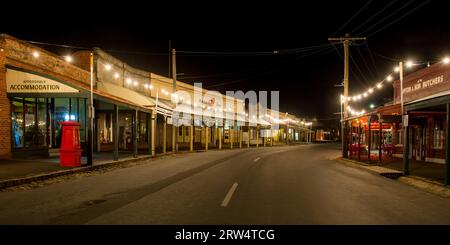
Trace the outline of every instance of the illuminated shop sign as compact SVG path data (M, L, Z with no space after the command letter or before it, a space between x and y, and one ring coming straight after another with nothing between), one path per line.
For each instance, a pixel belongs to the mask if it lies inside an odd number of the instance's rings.
M415 82L417 83L411 84L413 85L407 87L403 89L403 93L405 94L417 91L423 89L429 88L444 82L444 77L445 76L441 75L427 80L419 79Z
M78 90L66 85L51 79L46 78L41 76L29 73L15 70L11 69L7 69L6 76L7 93L78 93Z

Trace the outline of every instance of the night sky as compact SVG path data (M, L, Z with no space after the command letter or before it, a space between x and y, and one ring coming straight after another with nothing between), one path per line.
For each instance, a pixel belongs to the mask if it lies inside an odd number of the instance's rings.
M350 94L362 92L390 73L399 59L410 59L422 62L434 62L450 52L450 24L447 7L444 1L433 0L414 10L425 1L421 0L403 1L376 1L367 1L312 1L315 3L283 3L279 1L271 4L254 3L248 4L225 2L221 4L202 4L182 6L173 2L176 7L151 5L142 6L125 3L93 7L80 2L55 9L29 7L20 11L2 11L0 32L9 34L20 39L85 47L101 47L133 66L168 76L169 61L168 40L172 40L172 47L180 51L194 51L213 52L206 55L180 53L177 58L177 72L180 80L188 83L203 82L205 88L223 91L230 90L280 90L280 111L287 111L308 119L316 118L321 123L338 123L333 118L339 118L339 96L342 92L342 87L334 87L343 80L343 62L338 52L342 53L341 45L336 46L337 52L332 45L301 52L293 52L286 54L262 55L258 52L294 49L325 44L329 44L328 37L339 37L348 32L354 36L368 36L367 41L351 47L351 54L357 66L351 60ZM358 104L351 104L356 109L368 109L369 104L379 105L392 100L392 88L387 87ZM63 55L76 49L42 46ZM365 5L364 9L338 32L333 34ZM245 52L246 55L224 55L220 52ZM392 4L370 20L368 20L388 4ZM405 15L398 22L392 22Z

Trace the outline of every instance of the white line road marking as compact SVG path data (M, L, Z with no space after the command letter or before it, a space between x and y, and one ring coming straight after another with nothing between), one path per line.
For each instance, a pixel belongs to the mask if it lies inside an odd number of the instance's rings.
M227 207L227 206L231 199L238 185L239 184L235 182L230 189L224 199L221 205L223 207Z
M286 150L283 150L274 152L275 153L279 153L286 152Z
M255 159L254 162L256 162L262 158L259 157Z

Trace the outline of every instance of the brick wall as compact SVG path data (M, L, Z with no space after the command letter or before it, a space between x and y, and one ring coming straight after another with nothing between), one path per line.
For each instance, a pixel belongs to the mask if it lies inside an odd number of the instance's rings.
M6 63L15 66L30 70L47 74L56 78L73 82L75 86L81 84L90 85L90 73L87 71L77 66L67 62L62 57L35 46L6 35L0 35L0 39L4 41L6 57ZM36 51L39 53L39 58L34 58L32 53Z
M10 105L6 91L6 67L5 69L6 57L5 44L4 39L0 39L0 157L6 157L10 156L11 150L11 126Z

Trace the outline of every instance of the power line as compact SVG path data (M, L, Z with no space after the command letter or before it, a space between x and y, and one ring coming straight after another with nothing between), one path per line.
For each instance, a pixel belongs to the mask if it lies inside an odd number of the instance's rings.
M181 50L177 50L177 54L183 54L183 56L239 56L260 56L269 55L288 54L293 53L304 52L322 48L325 47L330 46L329 42L324 44L322 44L299 48L282 50L264 51L250 51L240 52L232 51L228 52L224 51L201 51Z
M371 68L369 68L368 63L367 63L365 58L363 56L361 51L358 46L356 49L357 49L359 55L363 62L365 66L365 67L370 74L371 78L374 78L372 79L377 80L377 77L373 72Z
M371 57L372 65L374 66L375 70L376 73L379 74L379 72L378 68L375 63L375 60L373 56L372 52L369 47L368 44L367 40L365 43L365 47L366 47L369 53L370 59Z
M400 62L402 60L400 59L394 58L383 55L377 52L373 51L374 54L378 56L387 60L392 61L396 63Z
M402 9L406 7L410 4L416 0L412 0L403 5L395 11L390 14L373 25L360 33L359 35L363 35L362 34L367 32L383 22L387 19L394 15L398 12L402 10Z
M350 33L354 33L357 30L362 26L369 22L370 21L381 13L386 9L397 1L398 0L395 0L391 2L379 11L376 13L371 17L362 23L351 31Z
M288 68L288 66L284 66L277 69L271 71L267 71L262 73L259 73L255 75L245 78L233 81L216 84L214 84L206 87L208 87L209 88L232 84L247 80L251 79L264 75L270 74L278 71L284 69ZM320 56L328 53L333 50L331 48L330 46L329 48L325 48L321 50L316 51L312 53L298 57L289 61L293 61L306 57L322 52L322 54L317 55Z
M367 79L357 63L354 59L352 55L350 53L350 58L357 69L359 73L362 77L366 84L367 86L369 83L368 79Z
M361 81L362 79L358 76L356 72L355 73L353 69L350 65L349 68L349 69L352 75L356 77L356 79ZM344 60L344 58L335 45L332 43L335 50L341 59L343 62Z
M432 0L427 0L413 9L403 15L395 20L388 24L382 28L368 35L368 37L372 36L381 31L385 29L391 25L397 22L413 12L420 8Z
M231 72L220 73L203 75L194 76L190 76L180 77L183 79L190 79L205 78L218 77L232 75L258 70L274 66L281 64L288 63L296 60L300 57L295 57L295 58L288 60L279 61L274 63L262 66L254 67L247 69Z
M44 42L35 41L25 40L24 42L30 43L32 44L48 46L58 47L74 49L83 50L92 50L92 48L88 47L76 46L72 45L60 44ZM106 51L113 53L133 54L142 55L169 55L166 53L155 53L151 52L131 51L121 50L107 49L103 49Z
M23 41L29 43L33 44L49 46L61 47L65 48L78 49L87 50L91 50L92 48L83 47L79 46L68 45L62 44L58 44L43 42L35 41L25 40Z
M349 23L361 12L373 1L371 0L370 0L360 9L343 25L336 31L330 36L333 36L341 30Z

